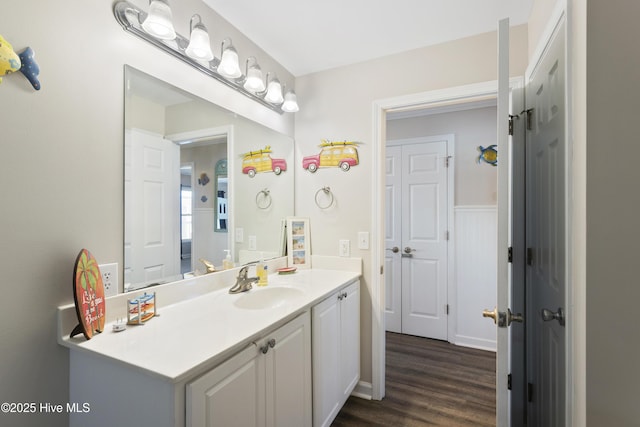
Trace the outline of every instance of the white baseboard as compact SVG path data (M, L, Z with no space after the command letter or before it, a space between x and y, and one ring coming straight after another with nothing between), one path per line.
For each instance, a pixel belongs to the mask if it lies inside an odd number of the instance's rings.
M472 348L491 351L495 352L497 347L495 341L460 335L456 335L455 338L454 344L457 345Z
M357 397L368 400L372 400L372 384L368 382L359 381L358 383L350 395Z

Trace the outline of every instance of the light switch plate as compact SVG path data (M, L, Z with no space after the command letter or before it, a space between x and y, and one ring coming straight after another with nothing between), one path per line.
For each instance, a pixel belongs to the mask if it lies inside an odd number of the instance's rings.
M238 243L243 243L244 239L244 229L239 227L235 229L235 242Z
M368 250L369 248L369 232L364 231L362 232L358 232L358 247L359 249Z
M258 250L257 249L257 239L255 235L249 235L248 238L248 249L252 251Z

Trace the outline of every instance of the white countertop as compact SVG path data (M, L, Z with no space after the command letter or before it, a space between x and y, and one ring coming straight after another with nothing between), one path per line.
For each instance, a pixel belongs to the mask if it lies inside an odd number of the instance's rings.
M232 295L228 293L228 286L185 301L166 306L158 305L158 315L139 327L128 325L124 332L112 332L112 324L107 324L104 332L87 341L81 335L73 338L60 337L59 342L70 349L98 354L117 362L141 369L170 381L177 382L185 378L199 367L217 364L236 351L247 345L267 331L289 320L323 299L335 290L359 277L361 272L320 269L309 269L286 275L270 274L268 287L255 287L248 292ZM291 291L284 297L272 298L273 304L266 308L242 308L237 305L256 303L260 306L259 292L278 293L274 288L295 288L301 292Z

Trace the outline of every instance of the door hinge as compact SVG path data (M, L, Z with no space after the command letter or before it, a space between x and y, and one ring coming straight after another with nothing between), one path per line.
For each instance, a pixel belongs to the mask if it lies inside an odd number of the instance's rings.
M532 123L533 125L532 117L534 109L532 108L524 110L520 113L526 113L526 126L527 130L532 130Z
M527 401L529 402L533 402L533 385L532 383L528 383L527 386Z
M449 315L449 304L446 304L446 314Z
M512 390L512 374L508 374L507 377L507 388L508 390Z
M383 266L380 266L380 273L382 276L383 272Z
M450 238L450 234L448 230L446 232L446 240L448 241Z
M450 164L450 159L453 157L451 156L446 156L445 159L445 167L447 167L448 168Z
M519 119L519 115L511 115L510 113L508 121L508 135L511 136L513 135L514 129L514 119Z
M533 249L531 248L527 248L527 265L530 266L533 264Z
M513 247L509 247L508 250L508 262L511 263L513 262Z

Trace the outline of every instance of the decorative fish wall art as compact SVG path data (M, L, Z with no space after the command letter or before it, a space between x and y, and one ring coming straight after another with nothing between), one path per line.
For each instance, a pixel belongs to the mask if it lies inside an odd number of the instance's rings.
M35 90L40 90L41 85L38 79L39 71L40 73L39 67L34 58L34 52L32 48L28 47L22 52L18 54L14 51L12 45L0 35L0 84L2 81L2 77L10 74L19 71L27 78Z

